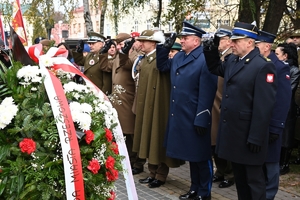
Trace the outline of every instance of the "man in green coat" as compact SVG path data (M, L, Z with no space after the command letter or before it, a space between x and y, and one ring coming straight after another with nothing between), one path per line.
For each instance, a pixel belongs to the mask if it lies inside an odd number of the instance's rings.
M90 48L90 53L89 53L84 57L82 52L83 48L78 48L80 49L75 52L73 52L75 63L81 66L84 66L84 70L83 72L98 88L102 90L102 92L106 94L106 95L111 93L112 80L112 76L110 72L105 72L100 69L101 62L100 62L99 58L100 50L102 49L104 42L106 38L102 35L98 33L94 32L89 32L88 35L89 38L87 42Z
M179 167L182 163L180 160L166 157L166 151L163 145L168 118L170 86L170 77L169 73L162 72L158 71L157 66L156 44L164 41L164 37L162 32L154 32L150 30L146 30L136 39L141 42L141 50L145 53L145 57L141 61L139 71L139 78L136 96L136 115L133 146L133 151L138 153L139 158L148 158L148 168L150 172L149 176L144 179L140 179L139 182L143 184L147 184L151 188L159 187L165 183L169 171L169 167Z

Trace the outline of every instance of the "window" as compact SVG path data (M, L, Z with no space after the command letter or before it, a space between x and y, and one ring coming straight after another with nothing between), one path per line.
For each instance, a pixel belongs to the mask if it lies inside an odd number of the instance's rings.
M151 20L147 20L147 30L150 30L151 28Z
M78 32L81 32L81 24L79 22L78 27Z
M224 0L224 4L227 5L229 2L229 0Z
M138 22L139 21L135 20L134 25L134 31L138 32Z
M76 34L76 24L73 24L73 33Z
M173 29L172 22L170 20L168 24L169 26L169 31L170 33Z
M62 30L62 38L68 38L69 36L69 31L67 30Z

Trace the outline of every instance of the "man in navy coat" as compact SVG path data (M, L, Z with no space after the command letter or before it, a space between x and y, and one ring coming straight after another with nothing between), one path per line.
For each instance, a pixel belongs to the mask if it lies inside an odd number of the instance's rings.
M162 71L170 71L171 83L171 91L169 116L165 139L166 154L170 157L179 159L189 161L190 165L191 186L189 192L180 196L179 199L199 199L203 200L211 199L211 192L213 169L211 156L211 138L210 134L211 120L211 111L217 87L217 76L211 74L207 68L201 44L202 35L204 31L186 22L183 22L183 29L180 34L181 38L180 42L182 46L182 51L178 52L172 59L168 59L168 54L169 49L161 48L157 48L157 53L158 57L157 64L157 68Z
M255 47L255 40L257 37L258 28L254 25L240 22L236 22L232 31L232 49L233 53L226 58L224 62L220 62L216 44L209 45L205 45L204 50L206 61L210 71L215 74L224 77L224 81L223 96L221 104L221 114L219 130L217 141L216 152L219 156L232 162L233 169L236 185L239 200L266 200L266 189L264 173L262 167L265 162L268 148L269 126L275 101L277 82L276 70L274 65L271 60L266 58L261 55L259 49ZM213 43L219 43L216 37Z
M291 89L290 76L290 69L289 65L279 60L275 54L271 49L273 43L276 36L270 33L264 31L260 31L256 40L256 45L259 49L261 54L266 57L270 59L274 64L276 68L278 85L277 88L276 98L276 102L272 114L272 116L269 128L269 144L267 156L264 166L264 171L266 179L266 196L267 200L273 200L278 190L279 184L280 169L279 165L281 146L281 139L286 120L290 106L290 101L292 93Z

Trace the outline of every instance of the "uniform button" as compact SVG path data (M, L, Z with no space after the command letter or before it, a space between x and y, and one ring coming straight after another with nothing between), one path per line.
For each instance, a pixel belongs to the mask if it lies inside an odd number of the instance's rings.
M173 86L174 90L176 87L177 86Z
M156 89L156 87L153 87L153 89Z
M226 120L223 120L224 123L226 123Z
M173 99L172 102L175 102Z
M172 116L174 116L173 112L171 115Z
M224 107L224 110L227 110L227 107Z
M229 85L231 85L230 81L228 84Z
M176 74L177 75L179 75L178 71Z
M228 95L225 95L226 98L228 98Z

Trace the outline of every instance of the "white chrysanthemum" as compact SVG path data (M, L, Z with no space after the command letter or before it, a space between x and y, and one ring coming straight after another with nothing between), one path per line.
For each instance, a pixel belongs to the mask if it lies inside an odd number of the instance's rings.
M76 100L79 100L80 98L81 97L79 93L74 93L73 96Z
M0 107L0 129L2 129L6 127L6 125L10 124L12 120L17 113L18 109L17 105L14 104L13 99L12 97L7 97L1 102Z
M37 83L41 83L42 79L41 71L39 67L37 66L33 66L27 65L29 66L25 66L18 70L17 75L18 78L21 79L20 84L25 86L30 85L31 82Z
M90 113L94 110L93 109L91 105L87 103L82 103L81 106L81 112Z
M14 102L14 101L12 97L7 97L2 101L1 105L6 106L10 106L15 103Z
M78 102L73 101L73 103L72 101L69 105L71 112L72 110L76 111L80 111L81 110L80 106L81 108L81 104Z
M39 57L39 61L40 65L47 67L53 66L53 61L51 57L47 55L42 55Z
M90 115L86 113L81 113L81 117L79 123L79 128L84 131L85 130L90 130L90 128L92 120Z
M63 88L64 88L65 93L71 92L75 90L77 86L78 85L74 82L71 82L64 84Z

